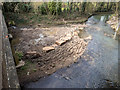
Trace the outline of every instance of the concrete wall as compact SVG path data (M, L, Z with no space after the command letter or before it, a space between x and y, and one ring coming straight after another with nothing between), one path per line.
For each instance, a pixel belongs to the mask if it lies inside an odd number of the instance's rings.
M2 61L4 60L2 59L2 35L0 35L0 90L2 89ZM2 30L1 29L2 29L2 22L1 21L2 21L2 14L1 13L3 12L1 10L2 8L0 4L0 34L2 34ZM1 3L0 3L1 4Z
M0 8L0 90L3 86L3 88L20 88L19 81L17 75L16 69L13 57L11 50L10 41L9 43L9 38L7 37L8 35L8 31L4 18L2 14L2 10ZM0 6L1 8L1 4Z

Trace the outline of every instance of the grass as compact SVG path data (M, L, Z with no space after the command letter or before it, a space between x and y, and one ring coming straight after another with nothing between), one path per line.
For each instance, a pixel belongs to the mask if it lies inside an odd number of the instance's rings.
M31 72L29 73L37 72L36 64L31 62L32 61L26 60L25 63L26 64L18 69L17 70L18 74L21 75L26 75L26 72Z
M15 51L15 53L19 60L21 60L23 56L23 52L21 52Z
M29 61L26 61L25 65L20 68L20 70L24 70L28 69L30 64L33 64Z

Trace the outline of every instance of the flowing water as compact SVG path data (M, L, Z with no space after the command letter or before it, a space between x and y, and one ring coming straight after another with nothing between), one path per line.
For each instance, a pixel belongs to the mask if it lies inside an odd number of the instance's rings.
M84 29L92 36L92 40L89 43L86 50L83 55L79 58L78 62L73 64L69 67L64 68L57 71L51 75L40 79L39 81L29 83L24 86L26 88L95 88L114 87L118 87L119 80L118 79L118 41L113 39L113 36L114 32L109 25L104 22L108 19L109 15L97 15L95 16L90 17L86 23L89 26Z

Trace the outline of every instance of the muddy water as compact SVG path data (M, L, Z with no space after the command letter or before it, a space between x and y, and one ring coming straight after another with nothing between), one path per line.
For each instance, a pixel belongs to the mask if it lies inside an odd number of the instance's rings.
M114 32L111 28L110 25L106 24L105 22L109 16L110 15L96 15L98 16L94 16L90 17L86 23L89 26L85 28L86 32L92 35L92 39L89 43L87 47L87 49L84 53L79 59L77 63L71 65L71 66L61 69L49 76L42 78L39 80L38 81L29 83L24 86L26 88L95 88L114 87L118 87L118 82L119 84L118 77L118 41L113 39L113 36Z

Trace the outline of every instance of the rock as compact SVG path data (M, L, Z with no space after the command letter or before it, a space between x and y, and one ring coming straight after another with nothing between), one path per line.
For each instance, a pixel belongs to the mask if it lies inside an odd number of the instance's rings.
M28 73L27 71L27 75L30 75L29 71Z
M73 32L73 36L78 36L78 33L77 32Z
M50 51L55 49L55 48L51 46L45 46L47 47L43 47L43 51L47 51L45 52Z
M18 68L19 68L25 65L25 62L21 60L20 62L19 60L19 64L15 67Z
M55 47L59 46L56 44L52 44L54 45L50 45L55 48Z
M73 38L70 36L68 36L62 39L65 41L65 42L71 40Z
M71 34L67 34L66 37L61 38L61 39L56 41L57 46L58 45L61 45L68 41L72 39L72 35Z
M72 37L72 35L70 33L66 35L68 37Z
M106 32L105 34L104 32L104 36L107 36Z
M41 57L41 56L38 52L34 51L30 51L25 54L26 58L36 59L37 58Z
M28 30L35 30L32 28L28 28Z
M14 37L10 34L8 34L8 37L11 39Z
M39 28L41 25L42 24L38 24Z
M14 29L16 29L16 26L10 26Z
M80 30L83 30L85 28L83 27L79 27Z
M90 35L87 37L83 39L87 40L91 40L92 38L92 36Z
M19 30L29 30L26 28L22 28Z
M61 45L65 43L67 41L62 40L58 40L55 42L57 45Z
M67 77L63 77L67 80L70 80L70 78L66 76Z
M35 51L29 51L25 54L37 54L37 52Z

